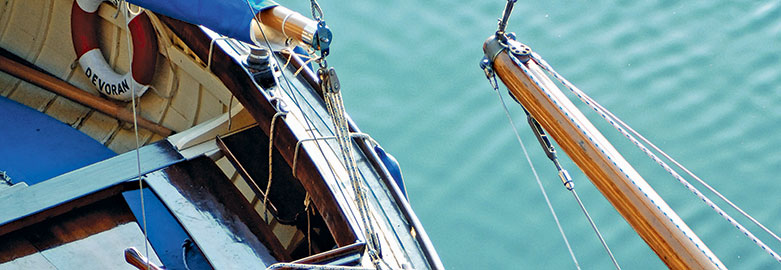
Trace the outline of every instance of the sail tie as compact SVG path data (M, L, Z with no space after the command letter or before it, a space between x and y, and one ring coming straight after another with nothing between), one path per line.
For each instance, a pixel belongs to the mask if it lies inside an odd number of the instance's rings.
M536 53L532 51L531 59L542 67L579 98L583 102L595 111L612 126L633 143L637 147L700 199L752 241L775 259L776 261L781 262L781 256L765 244L752 233L728 214L724 211L662 160L632 134L636 134L639 137L662 155L706 187L708 189L758 226L781 242L781 238L768 229L763 225L725 197L705 182L672 158L618 118L573 84L554 70L546 61Z

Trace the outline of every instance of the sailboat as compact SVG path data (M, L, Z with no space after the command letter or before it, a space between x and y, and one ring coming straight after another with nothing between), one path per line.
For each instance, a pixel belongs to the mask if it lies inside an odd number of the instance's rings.
M539 55L528 46L519 42L513 33L505 31L516 0L508 0L497 31L487 39L483 46L484 57L480 65L493 88L498 92L500 83L506 86L510 95L526 114L527 121L546 155L555 165L563 185L573 193L617 269L621 268L574 191L574 185L568 171L561 166L550 138L562 149L644 241L670 269L727 269L723 263L634 168L624 158L616 149L560 89L559 84L570 91L609 123L705 204L754 243L760 252L765 253L781 264L781 256L685 179L678 170L683 171L777 240L781 240L776 234L741 209L672 158L562 76ZM579 268L577 260L570 249L574 263ZM525 147L519 135L518 139L525 152Z
M398 162L369 135L361 132L344 111L336 71L326 63L332 37L317 1L312 1L312 19L270 1L225 0L196 2L188 1L10 0L0 7L0 143L0 269L440 269L444 268L427 235L408 202Z

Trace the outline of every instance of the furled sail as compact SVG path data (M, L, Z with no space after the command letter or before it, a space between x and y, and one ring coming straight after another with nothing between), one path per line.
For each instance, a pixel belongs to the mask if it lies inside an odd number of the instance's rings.
M132 4L140 6L160 14L198 25L202 25L220 34L227 36L246 42L252 43L250 25L253 17L262 10L276 6L278 4L271 0L184 0L170 0L166 1L152 0L127 0Z

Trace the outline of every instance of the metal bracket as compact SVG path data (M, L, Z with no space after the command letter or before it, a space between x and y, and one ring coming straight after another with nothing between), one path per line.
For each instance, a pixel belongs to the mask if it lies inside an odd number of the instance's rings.
M312 40L312 44L313 48L321 52L321 57L324 58L329 54L330 50L330 44L332 40L332 33L324 21L322 20L318 22L317 27L313 36Z

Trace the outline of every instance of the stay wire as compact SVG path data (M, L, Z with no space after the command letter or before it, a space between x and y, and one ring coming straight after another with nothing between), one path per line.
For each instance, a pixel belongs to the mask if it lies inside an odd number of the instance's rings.
M566 235L560 222L544 187L541 182L539 175L538 175L526 148L513 121L509 111L500 92L495 87L495 91L504 109L506 115L524 155L529 165L546 203L553 217L559 231L565 243L571 258L577 269L581 269L581 268L576 258Z
M595 223L582 202L577 193L574 189L570 190L577 202L585 216L588 220L592 228L597 235L602 245L608 254L610 258L616 269L620 270L621 268L618 263L614 255L611 251L599 230L598 229Z
M268 48L272 48L272 47L262 27L260 18L254 10L249 0L245 0L248 6L249 10L253 13L258 27ZM310 120L308 116L304 115L304 121L308 127L307 129L312 137L312 138L316 138ZM283 71L282 73L283 79L291 90L294 87L287 77ZM288 94L291 96L296 106L300 107L300 105L295 94L293 93ZM320 16L316 16L317 21L322 20L322 12L317 4L317 11ZM317 147L321 155L325 158L325 153L320 144L316 144ZM330 168L334 178L337 179L335 171L331 168ZM372 260L375 261L375 266L379 268L379 265L376 264L376 260ZM359 205L359 211L363 210ZM317 1L313 1L315 5ZM321 61L325 61L324 59L320 59ZM367 241L371 241L370 237ZM336 126L335 129L339 129ZM335 134L338 131L334 131ZM331 166L329 162L329 167ZM274 59L276 60L276 56Z
M777 261L781 263L781 256L759 239L752 233L728 214L692 185L674 170L665 162L658 157L636 138L622 127L625 123L620 124L616 117L577 87L555 71L548 63L537 54L533 52L531 58L558 80L581 100L589 106L634 144L660 166L710 207L716 212ZM761 228L773 236L778 240L779 238L768 229L732 203L723 196L717 196L727 202L733 207L751 220ZM698 177L693 177L715 194L721 195L717 192ZM663 154L666 158L670 155ZM658 147L653 148L658 151ZM679 163L673 162L679 165ZM684 168L685 171L689 171Z
M570 191L601 243L615 267L619 270L621 269L616 259L594 221L586 209L584 204L576 192L574 182L567 171L561 165L558 160L555 149L539 123L524 108L524 112L526 113L530 127L540 143L540 144L547 156L552 162L558 171L558 173L566 189Z
M735 204L702 179L685 167L643 136L628 125L601 105L588 96L583 96L594 105L599 108L613 120L618 123L624 128L638 138L675 165L697 181L706 188L729 205L767 233L780 242L781 242L781 238Z

